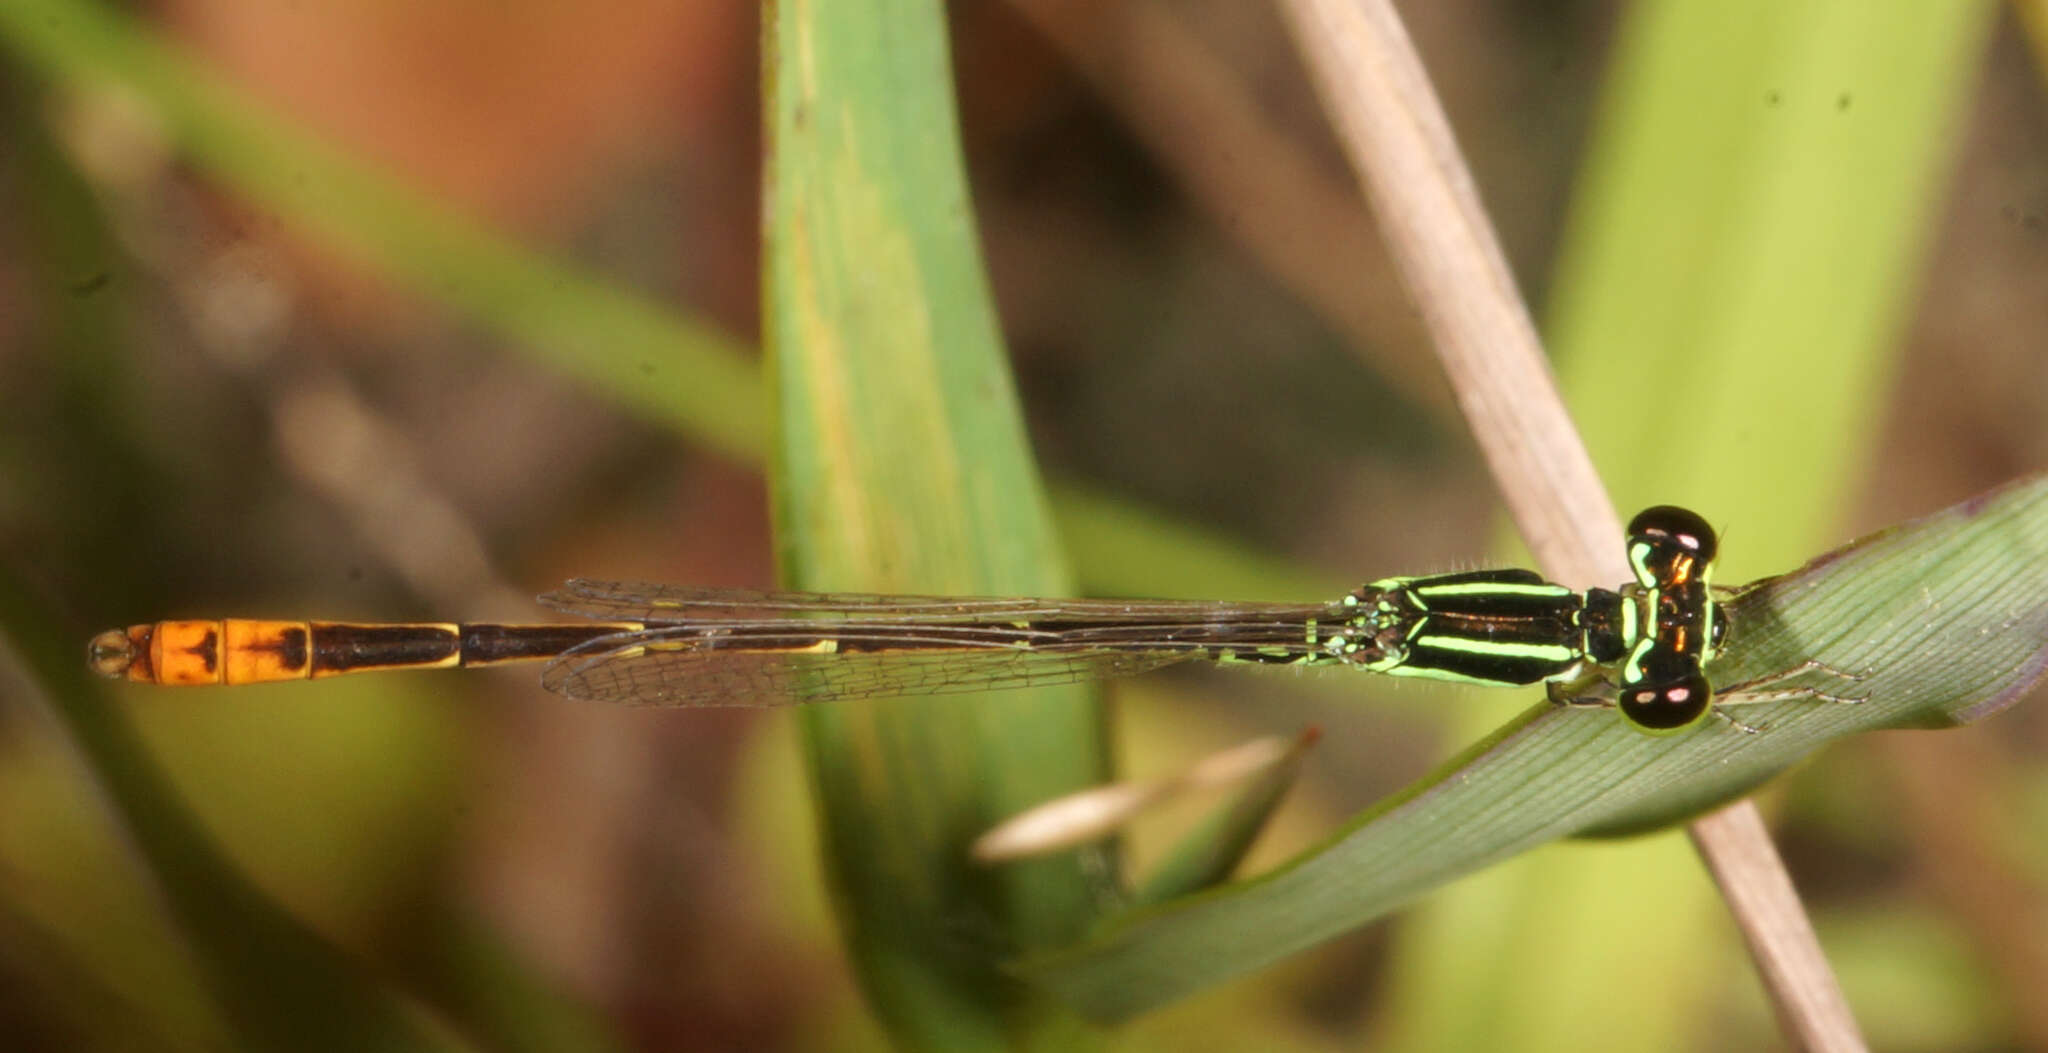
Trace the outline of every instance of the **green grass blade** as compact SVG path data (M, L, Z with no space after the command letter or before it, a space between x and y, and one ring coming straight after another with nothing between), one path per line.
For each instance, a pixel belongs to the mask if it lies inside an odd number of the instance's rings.
M1743 720L1766 729L1752 736L1715 720L1672 739L1641 736L1609 713L1538 706L1494 736L1354 824L1329 844L1270 875L1113 922L1084 945L1023 962L1021 973L1058 991L1092 1015L1115 1018L1152 1007L1355 927L1463 874L1549 840L1672 821L1733 798L1835 738L1875 728L1948 724L1992 712L2037 678L2048 661L2048 476L2041 476L1850 546L1746 594L1734 606L1729 656L1714 669L1722 681L1752 678L1811 657L1858 673L1853 689L1872 698L1857 705L1798 699L1737 709Z
M766 324L778 424L773 489L782 573L796 587L951 593L1063 594L1069 586L1013 391L978 253L957 140L942 8L928 0L881 0L864 4L777 4L767 9L768 165ZM1090 852L989 870L968 862L968 841L1007 814L1107 778L1101 719L1087 690L1078 687L806 708L803 718L842 924L869 997L901 1042L920 1048L963 1049L1070 1042L1079 1026L1067 1012L998 971L1007 953L1069 942L1093 919L1105 859Z
M1955 121L1976 74L1993 4L1839 0L1793 5L1688 0L1641 8L1631 20L1561 258L1546 327L1565 390L1611 489L1624 509L1667 500L1703 509L1731 528L1728 572L1753 574L1813 548L1855 482L1875 410L1883 397L1955 142Z

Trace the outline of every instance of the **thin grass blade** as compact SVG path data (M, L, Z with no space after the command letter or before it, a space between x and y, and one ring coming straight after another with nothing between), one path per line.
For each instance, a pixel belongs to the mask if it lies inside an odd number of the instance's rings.
M1745 594L1731 610L1737 629L1716 676L1729 683L1788 669L1812 658L1856 676L1847 686L1869 700L1855 704L1799 699L1739 708L1741 719L1762 729L1754 735L1715 721L1673 738L1646 737L1623 726L1611 713L1541 705L1362 818L1327 844L1271 874L1120 918L1074 948L1021 961L1017 970L1100 1018L1122 1018L1265 964L1373 919L1463 874L1558 837L1608 834L1676 821L1736 797L1832 740L1879 728L1945 726L1987 715L2008 704L2048 666L2048 476L2037 476L1844 548Z

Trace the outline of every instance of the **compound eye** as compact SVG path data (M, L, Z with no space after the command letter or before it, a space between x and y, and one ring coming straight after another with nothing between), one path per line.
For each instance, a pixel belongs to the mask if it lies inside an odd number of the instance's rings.
M1651 733L1670 733L1689 727L1706 715L1712 705L1712 688L1703 674L1696 671L1670 679L1643 682L1623 687L1619 692L1618 707L1626 720L1640 730Z
M1626 532L1631 540L1642 539L1659 546L1670 545L1703 563L1710 562L1717 556L1718 541L1716 533L1703 517L1692 511L1678 506L1662 505L1645 509L1630 521Z

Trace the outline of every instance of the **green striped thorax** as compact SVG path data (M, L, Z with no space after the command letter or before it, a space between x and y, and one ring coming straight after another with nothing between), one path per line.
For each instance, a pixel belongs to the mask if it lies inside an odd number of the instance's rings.
M1712 710L1713 691L1703 671L1724 638L1727 624L1707 580L1718 542L1712 528L1696 513L1673 506L1657 506L1640 513L1629 523L1626 552L1636 580L1617 591L1596 588L1581 592L1547 581L1533 571L1513 569L1382 579L1347 595L1344 604L1355 611L1345 632L1332 635L1332 655L1374 672L1487 685L1575 684L1595 675L1614 680L1617 707L1630 725L1649 733L1673 732L1693 725Z

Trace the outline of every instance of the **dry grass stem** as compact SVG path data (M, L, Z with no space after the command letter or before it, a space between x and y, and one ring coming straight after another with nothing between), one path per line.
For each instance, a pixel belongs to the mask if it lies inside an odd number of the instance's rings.
M1282 5L1346 151L1357 171L1406 284L1417 301L1463 409L1521 533L1547 575L1579 585L1627 579L1620 552L1618 519L1557 391L1534 327L1421 62L1389 1L1385 0L1287 0ZM1810 1050L1863 1049L1861 1036L1754 805L1743 801L1696 823L1692 833L1745 937L1788 1035Z
M982 834L971 846L971 855L981 863L994 863L1043 856L1106 838L1127 827L1137 816L1156 805L1178 797L1244 782L1299 758L1316 737L1309 735L1292 739L1275 736L1260 737L1210 755L1172 775L1158 778L1122 781L1065 795L1010 817Z
M1786 1036L1803 1050L1850 1053L1867 1047L1756 806L1746 799L1693 822L1688 832L1737 920L1746 944L1770 995Z
M1464 413L1521 532L1546 574L1576 586L1626 579L1617 516L1563 405L1533 325L1426 74L1390 4L1291 0L1283 5L1345 150L1360 178L1405 284L1414 296Z

